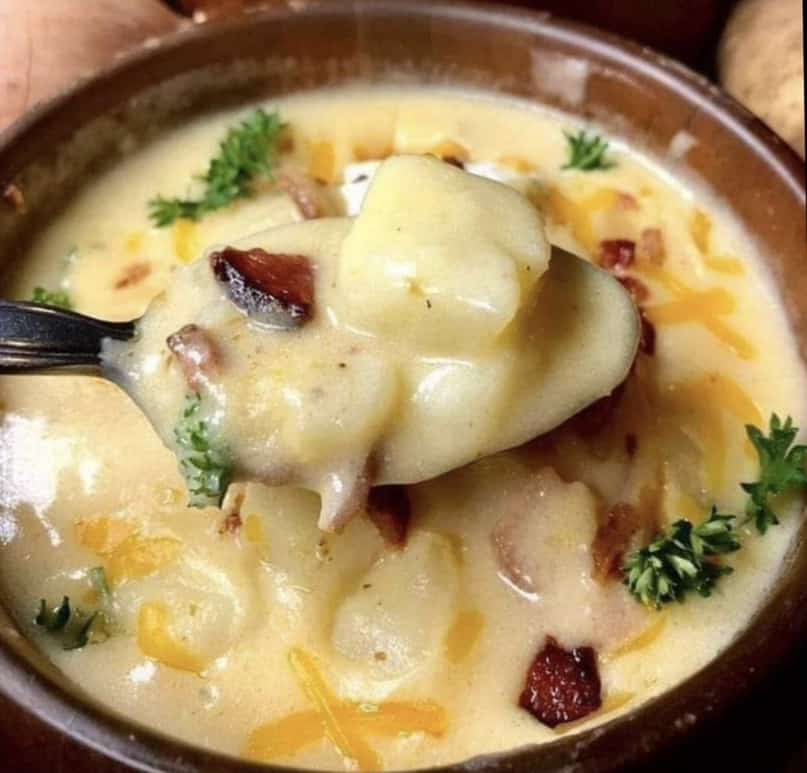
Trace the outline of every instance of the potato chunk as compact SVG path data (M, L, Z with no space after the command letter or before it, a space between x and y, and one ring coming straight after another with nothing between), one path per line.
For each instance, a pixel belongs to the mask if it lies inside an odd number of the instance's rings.
M549 247L539 212L526 199L507 187L465 172L431 157L403 156L386 160L376 173L360 214L342 246L339 271L340 308L348 324L377 335L409 340L427 352L477 351L493 344L515 317L549 264Z
M404 550L389 552L358 580L353 590L340 605L335 615L332 637L332 645L342 655L364 669L375 679L401 677L426 665L442 652L441 645L446 631L451 622L456 600L458 577L451 546L446 538L429 532L418 532Z

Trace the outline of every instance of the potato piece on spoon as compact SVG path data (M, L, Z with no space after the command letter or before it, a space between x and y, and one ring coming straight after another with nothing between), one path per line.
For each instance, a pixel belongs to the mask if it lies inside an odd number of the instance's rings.
M390 159L379 168L358 218L322 219L280 227L210 251L204 259L179 270L169 289L150 306L132 342L109 342L105 356L171 448L181 451L193 442L174 433L188 393L194 394L193 416L228 454L235 478L301 486L318 492L322 499L320 527L337 530L363 506L370 485L416 483L540 435L614 389L625 377L636 353L639 331L637 314L628 293L614 278L583 261L548 245L539 212L516 191L427 157L403 156ZM197 352L187 341L204 339Z

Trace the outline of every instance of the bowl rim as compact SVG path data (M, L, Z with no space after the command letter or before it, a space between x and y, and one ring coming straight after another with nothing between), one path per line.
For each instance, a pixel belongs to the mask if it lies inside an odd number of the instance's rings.
M737 135L787 186L804 209L805 199L805 163L771 128L710 81L672 58L615 34L544 12L471 0L438 0L427 5L415 0L312 0L297 8L293 1L182 28L160 39L159 45L141 45L99 72L82 79L49 100L38 104L0 134L0 174L11 169L9 176L0 177L0 189L13 182L19 170L18 151L36 131L70 110L74 101L95 90L111 91L115 84L153 59L176 56L176 51L219 34L257 24L281 23L285 18L378 17L390 14L435 19L443 24L456 18L503 29L526 29L556 43L564 43L584 57L599 56L620 68L643 73L714 118L723 130ZM561 737L551 742L473 758L431 770L451 771L532 770L538 765L545 770L607 771L654 757L697 724L704 724L731 706L774 669L774 662L755 663L743 680L722 684L716 693L702 699L699 714L657 710L698 682L715 687L716 667L735 646L762 625L756 615L719 656L687 679L629 712L580 733ZM68 691L37 670L20 653L0 642L0 692L51 728L131 768L152 771L291 771L300 769L280 765L257 763L203 748L128 721L81 694ZM601 740L620 731L625 742L642 729L633 725L651 721L656 714L651 744L630 743L608 762L595 758L609 748ZM791 609L792 623L785 638L777 643L777 654L785 656L807 639L807 614ZM791 550L805 550L803 535ZM771 599L759 611L772 607ZM669 721L676 714L684 720Z

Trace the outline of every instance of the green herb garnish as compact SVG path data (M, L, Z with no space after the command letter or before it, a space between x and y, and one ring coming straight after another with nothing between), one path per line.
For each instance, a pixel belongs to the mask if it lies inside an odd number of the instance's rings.
M67 291L50 291L40 286L34 288L31 300L35 303L61 308L68 310L72 309L72 303Z
M683 601L687 593L694 592L706 597L710 595L718 579L732 571L731 567L721 565L713 561L712 557L736 551L741 547L735 528L735 516L718 513L714 507L709 518L695 527L690 521L682 519L672 524L669 534L661 536L647 546L631 554L624 566L625 582L631 593L645 605L659 608L664 604L674 601Z
M562 169L575 169L583 171L604 170L614 167L616 163L605 157L608 145L602 138L595 134L589 136L585 130L581 130L576 135L564 131L568 143L569 159Z
M109 635L111 624L111 609L112 599L105 572L104 567L94 567L87 573L93 587L99 595L102 608L91 611L86 611L78 607L72 607L68 596L64 596L60 604L55 606L50 605L42 598L34 622L48 632L58 637L64 651L82 648L92 641L101 641Z
M715 562L713 557L737 551L741 546L736 515L720 514L714 506L709 518L697 527L687 520L679 520L672 525L668 534L662 535L650 544L630 554L623 566L624 581L633 595L645 605L657 608L672 601L681 601L692 591L708 597L719 578L731 572L731 568ZM784 422L774 413L770 419L768 437L757 426L747 425L746 431L759 456L760 467L759 480L740 485L748 495L745 523L753 521L759 533L764 534L769 526L780 523L770 504L769 498L789 491L807 489L807 476L804 467L807 456L807 446L793 444L798 432L789 416Z
M206 174L201 177L206 187L200 199L169 199L159 196L149 202L150 218L158 228L167 226L182 218L197 221L207 213L226 207L234 201L251 195L253 179L262 175L271 179L277 159L279 138L285 125L276 112L269 114L260 108L239 125L230 129L220 145L219 153L210 163Z
M202 399L197 393L187 395L185 407L175 430L175 435L181 472L185 478L190 496L189 505L195 507L219 506L231 480L232 470L230 455L226 447L216 443L208 421L202 417Z
M63 629L71 617L71 609L69 597L64 596L60 605L53 607L49 607L44 599L40 600L39 612L35 618L35 623L49 632L55 632Z
M793 444L799 428L792 426L792 420L789 416L783 424L777 415L773 413L769 425L770 433L767 438L758 427L746 425L746 432L758 454L760 467L759 480L751 483L741 483L742 488L750 495L745 511L749 520L753 520L759 533L764 534L769 526L779 524L778 518L770 506L770 497L807 486L807 476L804 467L807 456L807 446Z

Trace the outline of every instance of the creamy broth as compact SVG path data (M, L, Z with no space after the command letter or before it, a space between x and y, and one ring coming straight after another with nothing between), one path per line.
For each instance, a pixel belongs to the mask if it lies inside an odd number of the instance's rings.
M234 475L243 480L302 486L320 493L320 529L338 531L363 508L371 485L418 483L543 434L622 384L635 357L641 327L630 294L614 277L565 252L550 253L540 214L530 200L507 186L425 155L399 155L380 165L357 218L321 217L248 236L176 271L169 289L149 308L132 342L107 342L103 359L152 420L168 446L183 450L174 430L188 392L213 441L224 445ZM201 504L219 504L218 498L200 493Z
M350 208L353 165L402 153L431 153L474 165L526 192L543 214L550 241L613 268L608 246L614 239L635 242L635 257L622 277L637 296L654 338L645 342L623 391L595 415L588 411L538 440L408 488L411 517L405 546L389 544L369 518L355 517L338 536L317 529L320 502L309 490L251 484L240 487L236 520L218 508L190 509L175 458L128 396L110 382L83 376L5 377L0 382L0 586L19 623L79 688L136 721L230 754L306 767L421 768L553 739L628 711L697 671L723 649L758 609L788 550L798 522L796 501L780 505L781 524L762 537L748 536L712 596L649 611L598 569L597 533L606 510L629 504L644 520L638 543L682 516L699 523L713 504L740 513L746 500L738 483L754 479L758 465L742 426L765 426L772 412L804 422L804 375L781 310L751 244L718 206L621 143L609 149L616 166L597 172L564 171L571 120L518 103L476 95L420 90L345 90L283 99L276 104L295 139L288 158L324 184L336 215ZM64 286L79 311L115 320L136 318L167 285L177 266L191 263L207 248L304 218L293 198L267 184L252 198L193 222L152 228L146 203L157 194L182 195L243 111L212 116L169 133L93 181L40 237L4 289L8 297L29 298L34 286ZM581 721L548 727L518 705L528 668L549 635L565 648L594 647L602 686L602 707ZM87 573L104 566L116 621L109 638L69 652L32 622L40 599L69 598L88 609L99 603Z

